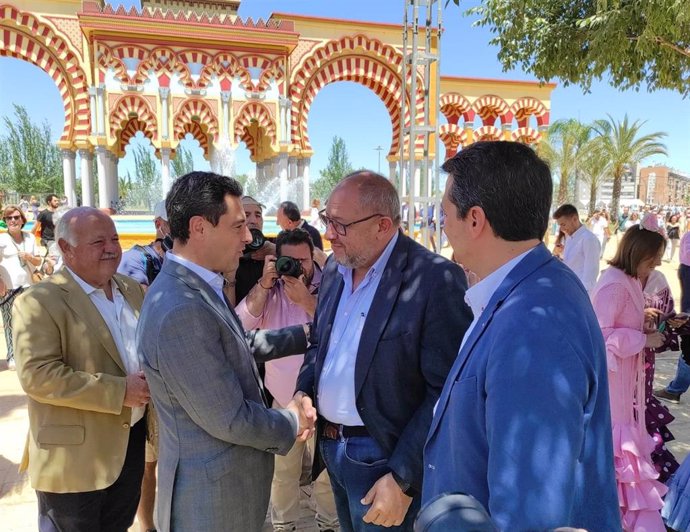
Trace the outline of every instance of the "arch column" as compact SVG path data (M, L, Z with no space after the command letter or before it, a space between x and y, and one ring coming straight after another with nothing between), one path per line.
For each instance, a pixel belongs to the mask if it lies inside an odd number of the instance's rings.
M97 161L98 185L99 185L98 196L98 204L99 208L110 208L109 199L107 187L108 179L107 175L109 167L108 152L106 148L101 146L99 146L95 149Z
M118 172L118 164L119 160L116 155L106 150L107 167L106 176L107 207L115 209L119 199Z
M389 161L389 179L397 188L396 172L398 164L396 161Z
M230 131L230 120L231 118L230 113L232 97L231 96L231 92L227 91L221 91L221 116L219 122L219 126L221 139L229 144L231 136Z
M161 169L162 187L163 199L167 196L172 184L170 173L170 162L171 148L161 148L160 152L161 156Z
M81 160L81 175L82 197L82 206L94 206L93 189L93 182L92 167L93 155L88 149L80 149L79 153Z
M279 191L279 196L281 202L288 200L288 185L289 187L288 178L288 154L283 152L278 155L278 165Z
M309 207L310 203L310 160L312 159L308 158L302 158L297 161L297 171L298 175L301 179L303 188L302 189L302 198L303 204L305 209Z
M63 166L63 175L64 193L67 198L69 207L76 207L76 174L75 163L76 155L73 150L63 149L61 151Z

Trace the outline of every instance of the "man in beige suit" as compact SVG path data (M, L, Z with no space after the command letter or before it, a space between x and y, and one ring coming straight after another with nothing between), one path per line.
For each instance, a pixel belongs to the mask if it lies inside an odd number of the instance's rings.
M18 377L29 398L30 427L22 468L28 468L32 486L37 491L40 532L126 531L133 521L137 506L144 463L145 422L142 418L149 398L148 386L139 366L134 335L144 292L135 280L115 274L122 252L114 224L108 216L94 208L82 207L67 211L58 224L55 235L66 265L63 270L26 291L14 304L16 360Z

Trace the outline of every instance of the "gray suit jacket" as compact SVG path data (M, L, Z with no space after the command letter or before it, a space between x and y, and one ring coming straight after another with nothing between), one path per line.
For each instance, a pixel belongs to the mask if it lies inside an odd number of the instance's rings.
M294 416L286 411L269 409L264 404L252 351L259 351L257 358L275 357L278 350L283 355L304 352L306 339L300 328L285 329L283 333L269 333L253 339L251 349L241 325L235 314L201 278L179 263L168 260L147 293L139 322L137 337L140 355L159 419L158 530L182 532L208 531L261 531L269 501L274 459L271 453L286 454L293 445L297 429ZM272 347L276 334L281 345L277 350Z

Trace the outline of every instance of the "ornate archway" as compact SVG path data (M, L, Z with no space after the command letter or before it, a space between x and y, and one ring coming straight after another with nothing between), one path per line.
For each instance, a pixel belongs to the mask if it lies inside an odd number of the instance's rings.
M218 120L208 104L204 100L198 99L191 99L184 102L174 117L173 126L174 134L176 139L181 140L189 133L198 141L206 158L209 158L209 144L218 140L219 129Z
M253 160L257 159L257 149L261 142L260 136L265 136L271 145L275 145L277 141L276 132L276 123L268 108L264 104L256 102L248 102L241 107L236 116L233 129L236 142L245 142ZM251 134L251 127L254 123L260 130L255 134Z
M138 131L142 131L144 135L152 141L157 140L158 132L156 115L152 111L149 105L144 98L137 96L124 96L117 101L111 112L109 121L111 130L117 141L116 147L117 155L121 157L124 156L125 148L131 139Z
M64 106L65 122L59 144L66 148L72 147L77 140L85 142L90 132L90 120L88 87L86 75L80 64L77 53L66 40L61 37L53 26L46 22L39 21L37 17L28 12L22 11L10 5L0 5L0 29L3 38L0 42L0 55L24 60L44 70L56 83Z

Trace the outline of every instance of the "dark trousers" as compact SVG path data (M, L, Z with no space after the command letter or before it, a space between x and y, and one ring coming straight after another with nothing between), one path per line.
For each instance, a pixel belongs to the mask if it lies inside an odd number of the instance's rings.
M144 468L144 447L146 432L146 419L142 419L131 428L126 456L122 470L116 481L106 489L79 493L54 493L37 491L39 514L39 532L126 532L133 523L140 497L140 491ZM85 468L93 465L84 463Z

